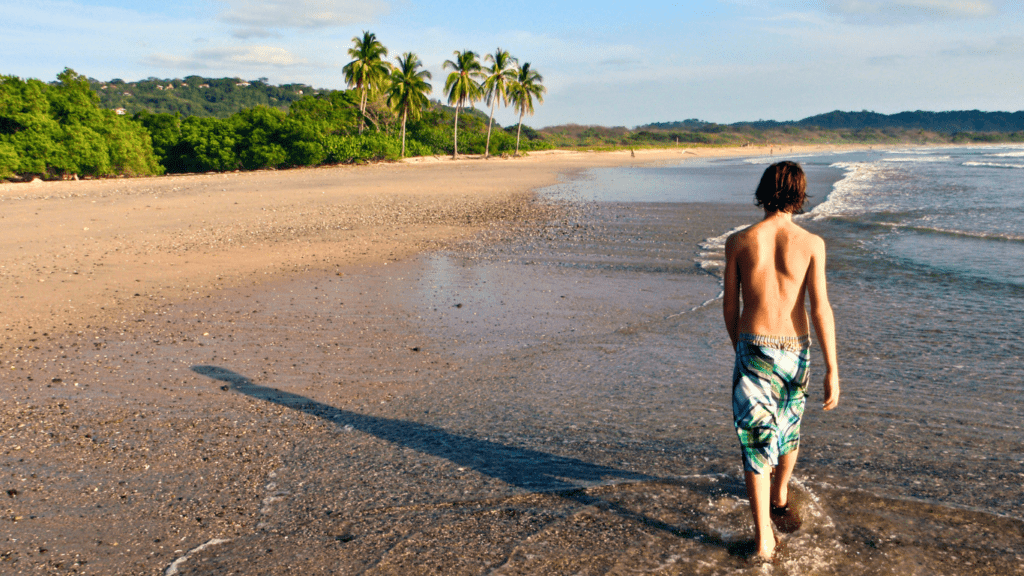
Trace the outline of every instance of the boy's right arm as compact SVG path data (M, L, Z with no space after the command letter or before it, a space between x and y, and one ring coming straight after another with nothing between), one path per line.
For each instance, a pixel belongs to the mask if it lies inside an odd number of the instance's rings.
M835 408L839 401L840 389L836 351L834 316L827 295L825 264L825 246L823 240L816 237L815 247L811 259L811 268L809 272L808 293L811 308L810 315L824 358L826 369L824 381L824 396L823 407L826 411Z

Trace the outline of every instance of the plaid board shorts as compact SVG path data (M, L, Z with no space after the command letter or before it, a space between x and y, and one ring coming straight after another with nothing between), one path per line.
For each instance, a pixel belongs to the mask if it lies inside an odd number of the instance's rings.
M741 446L745 471L761 474L778 465L778 458L798 448L801 419L805 408L809 370L809 336L785 337L745 334L740 335L736 350L736 358L733 379L733 407L734 423Z

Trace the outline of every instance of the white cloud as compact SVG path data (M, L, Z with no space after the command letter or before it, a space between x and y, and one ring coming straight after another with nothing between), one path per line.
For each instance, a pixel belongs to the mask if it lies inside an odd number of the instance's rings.
M941 55L956 58L981 58L992 59L996 58L1004 61L1009 58L1020 59L1024 54L1024 37L1016 36L1005 36L993 39L978 39L962 43L956 46L942 51Z
M232 32L233 37L245 40L253 38L260 38L281 37L281 34L262 28L241 28L243 29L238 29Z
M806 12L789 12L774 14L763 15L756 18L750 18L751 20L770 23L797 24L820 27L835 24L835 16L826 16L808 11Z
M983 18L995 16L999 11L993 2L982 0L900 0L890 1L868 0L830 0L825 3L825 11L839 15L854 22L863 23L902 23L911 21Z
M269 66L282 67L302 66L308 64L308 60L297 56L282 48L269 46L246 46L242 47L212 48L196 51L185 57L162 54L154 54L145 58L144 62L148 65L164 68L193 69L224 69L257 68Z
M218 16L220 20L232 25L240 26L250 31L269 28L282 28L311 29L343 26L371 21L378 17L388 13L389 8L386 0L219 0L226 5L226 10Z

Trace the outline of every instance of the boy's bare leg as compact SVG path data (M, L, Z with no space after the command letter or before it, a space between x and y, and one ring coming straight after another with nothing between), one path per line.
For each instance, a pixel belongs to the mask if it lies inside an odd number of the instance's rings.
M776 544L774 534L771 526L769 502L772 482L770 474L757 474L753 472L747 471L745 477L747 492L754 520L755 540L757 547L756 555L767 560L772 560Z
M792 533L800 529L802 522L795 509L789 506L788 487L797 458L797 451L795 450L787 454L779 457L778 465L774 470L771 480L770 518L781 532L787 534Z
M798 449L795 449L790 452L779 457L778 466L773 470L771 485L771 504L777 507L781 507L788 504L788 487L797 459Z

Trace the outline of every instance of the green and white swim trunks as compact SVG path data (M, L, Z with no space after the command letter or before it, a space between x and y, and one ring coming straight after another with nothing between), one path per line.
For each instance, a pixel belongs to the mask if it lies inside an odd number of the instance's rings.
M745 471L761 474L778 465L778 458L798 448L801 419L805 409L809 371L810 336L786 337L745 334L740 334L736 349L736 359L733 378L733 404L734 422L741 446Z

